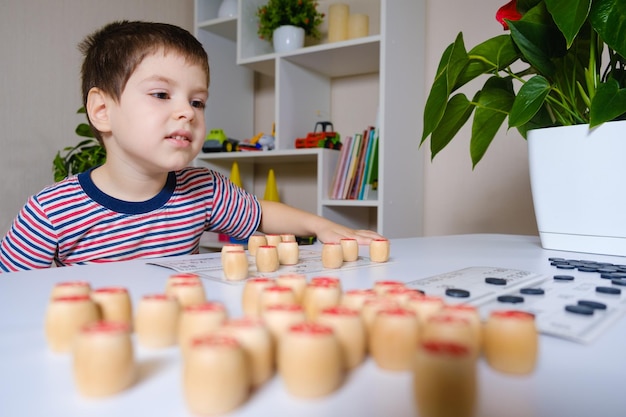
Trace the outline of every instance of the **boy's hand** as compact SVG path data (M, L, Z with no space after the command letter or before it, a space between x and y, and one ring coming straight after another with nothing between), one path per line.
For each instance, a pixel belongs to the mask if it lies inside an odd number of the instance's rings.
M338 242L343 238L352 238L356 239L359 245L369 245L373 239L385 238L383 236L373 231L367 230L357 230L348 228L334 223L331 227L319 231L317 235L318 240L323 243L334 242Z

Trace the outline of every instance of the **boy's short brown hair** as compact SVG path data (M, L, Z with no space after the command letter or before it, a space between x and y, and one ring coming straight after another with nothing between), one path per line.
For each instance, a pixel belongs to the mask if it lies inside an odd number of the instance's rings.
M128 80L136 68L146 56L153 54L160 50L179 54L192 64L199 65L206 70L207 82L207 88L210 78L208 57L201 43L190 33L186 30L174 25L162 23L135 21L117 21L107 25L88 36L78 46L84 57L81 72L83 105L86 106L88 94L92 87L97 87L109 95L115 100L119 100ZM100 133L92 126L95 136L101 141Z

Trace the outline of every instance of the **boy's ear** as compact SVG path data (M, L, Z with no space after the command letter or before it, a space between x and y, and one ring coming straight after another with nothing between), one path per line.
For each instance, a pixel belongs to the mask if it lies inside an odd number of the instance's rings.
M106 133L111 131L108 110L108 105L111 99L107 94L97 87L94 87L89 90L87 98L86 111L93 126L101 133Z

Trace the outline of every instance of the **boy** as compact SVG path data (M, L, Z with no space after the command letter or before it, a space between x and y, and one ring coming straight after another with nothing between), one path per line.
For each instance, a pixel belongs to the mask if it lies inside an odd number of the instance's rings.
M257 200L255 196L237 187L222 175L204 168L188 167L201 149L205 134L204 107L208 98L209 76L208 57L201 44L188 32L176 26L158 23L121 21L112 23L87 37L79 46L84 56L82 68L82 95L90 126L107 151L106 162L100 166L52 185L29 199L0 245L0 272L50 267L54 261L57 266L198 253L200 235L206 230L224 233L244 240L257 230L267 233L290 233L298 235L317 235L320 241L337 241L343 237L354 237L363 245L380 236L373 231L353 230L312 214L275 202Z

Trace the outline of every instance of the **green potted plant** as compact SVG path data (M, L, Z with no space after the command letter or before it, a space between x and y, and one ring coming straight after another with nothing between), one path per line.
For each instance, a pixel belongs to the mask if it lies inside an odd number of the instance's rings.
M319 29L319 25L323 22L324 14L318 11L318 2L315 0L269 0L266 4L259 7L256 12L258 19L258 34L260 38L274 43L275 49L277 48L275 36L275 31L281 28L286 27L301 28L298 30L290 29L298 33L289 36L298 36L295 47L302 47L305 35L318 40L321 36ZM290 38L287 42L294 43L293 38Z
M420 145L429 138L432 158L447 146L472 116L470 146L470 155L474 167L480 162L499 129L508 118L507 127L517 129L529 143L529 164L534 207L542 245L546 248L626 256L626 220L623 213L626 198L614 192L626 176L626 166L621 159L626 152L626 140L622 137L626 127L626 2L618 0L512 0L497 11L496 18L509 33L493 37L466 51L461 32L443 54L424 109L424 125ZM570 197L579 195L585 188L606 196L601 204L594 199L578 198L574 203ZM487 80L469 98L461 91L470 89L469 82L482 76ZM611 138L609 133L617 133L619 137Z
M467 52L461 32L443 54L424 111L424 125L421 144L430 136L432 157L447 146L474 112L470 150L474 167L482 158L498 130L508 116L508 128L517 128L523 137L531 129L561 125L588 124L593 127L611 120L623 119L626 115L626 6L622 0L513 0L498 11L497 18L510 33L490 38ZM480 76L487 76L486 83L470 98L457 90ZM514 85L520 86L515 93Z
M89 138L80 142L74 146L67 147L62 150L65 153L58 151L53 161L53 172L55 182L61 181L68 176L86 171L87 169L103 164L106 158L106 153L104 147L95 138L89 125L85 123L80 123L76 128L75 132L78 136ZM76 113L86 113L85 109L81 107Z

